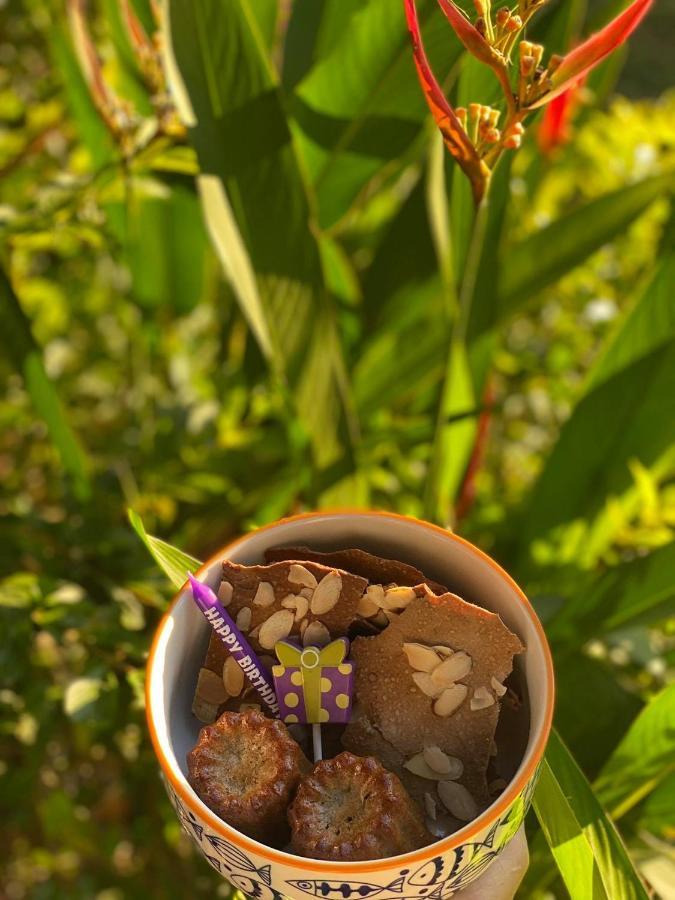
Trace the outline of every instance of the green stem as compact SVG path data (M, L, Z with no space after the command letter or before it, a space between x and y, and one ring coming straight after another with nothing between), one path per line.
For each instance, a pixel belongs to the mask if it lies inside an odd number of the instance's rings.
M442 525L448 524L450 518L451 492L443 483L442 475L446 467L446 429L450 427L449 416L453 411L449 407L454 385L453 379L459 377L458 354L463 354L476 281L481 258L488 207L489 184L482 201L476 208L467 256L461 283L457 313L450 327L446 362L438 402L435 429L429 470L425 487L424 506L425 517ZM459 468L465 462L459 458L457 462L456 478L457 486L462 482Z

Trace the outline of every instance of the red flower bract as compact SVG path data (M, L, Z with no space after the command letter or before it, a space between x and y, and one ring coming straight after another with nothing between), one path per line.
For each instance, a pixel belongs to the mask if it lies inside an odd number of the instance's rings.
M427 104L451 154L471 181L472 189L475 202L480 202L484 193L488 175L488 170L482 162L452 108L445 97L431 69L423 47L417 13L414 0L405 0L405 12L413 48L414 62Z
M625 41L640 23L652 5L653 0L635 0L632 4L600 31L594 34L566 55L550 77L550 89L527 106L533 109L545 104L562 93L582 76L596 66L608 55Z

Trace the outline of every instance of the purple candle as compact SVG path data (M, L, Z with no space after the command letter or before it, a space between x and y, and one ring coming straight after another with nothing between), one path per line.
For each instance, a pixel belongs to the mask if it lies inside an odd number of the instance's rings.
M215 632L220 638L262 699L275 717L279 717L279 706L273 685L265 668L250 645L220 602L214 592L207 586L188 574L194 600Z

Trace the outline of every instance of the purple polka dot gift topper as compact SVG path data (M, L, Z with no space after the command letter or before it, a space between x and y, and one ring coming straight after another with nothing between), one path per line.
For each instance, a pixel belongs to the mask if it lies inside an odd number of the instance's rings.
M354 664L345 660L349 651L349 642L347 638L338 638L323 648L313 646L301 648L288 641L278 641L274 648L280 663L272 669L281 718L286 723L318 724L325 723L346 723L350 720L353 688Z

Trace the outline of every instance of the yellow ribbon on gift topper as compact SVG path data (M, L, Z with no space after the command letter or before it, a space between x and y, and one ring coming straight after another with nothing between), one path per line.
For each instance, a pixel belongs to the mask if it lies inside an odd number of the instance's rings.
M312 723L318 723L322 721L321 696L321 670L326 667L335 667L343 663L348 651L348 642L343 638L338 638L323 648L310 646L302 649L290 643L279 641L275 646L275 652L282 666L299 669L302 681L304 703L307 722Z

